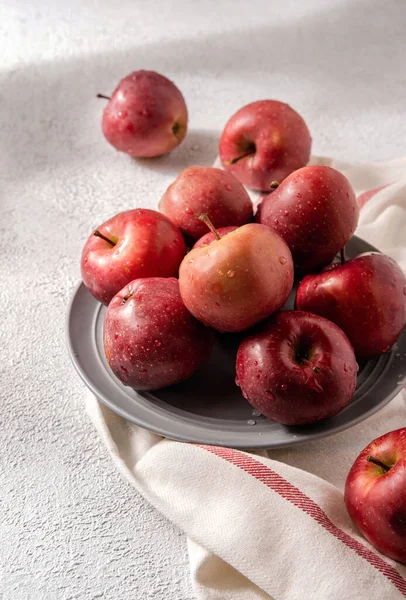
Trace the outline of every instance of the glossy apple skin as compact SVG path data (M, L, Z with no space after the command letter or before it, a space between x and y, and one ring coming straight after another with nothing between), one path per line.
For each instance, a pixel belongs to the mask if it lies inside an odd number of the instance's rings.
M240 182L231 174L221 169L210 167L193 166L184 169L174 182L168 187L159 204L159 210L178 226L189 239L197 240L207 232L207 227L198 217L203 213L207 214L215 228L233 225L239 226L247 223L253 219L253 206L248 194Z
M281 182L292 172L306 165L310 158L311 144L311 137L308 129L302 117L287 104L273 100L263 100L248 104L235 113L227 123L222 133L219 146L220 156L223 166L245 185L256 190L269 191L272 181ZM229 164L232 160L255 148L255 154L243 158L234 164Z
M247 224L206 246L193 249L184 259L179 270L179 280L181 296L187 308L194 316L207 325L223 332L236 332L245 330L283 306L289 295L293 284L293 264L289 248L276 232L269 228L259 224Z
M367 359L378 355L390 349L399 337L406 322L406 279L401 269L392 258L378 253L366 253L341 265L337 263L318 274L307 275L301 282L298 288L296 298L296 308L324 316L337 324L346 334L350 340L357 357Z
M317 165L305 167L293 173L274 191L262 201L260 211L260 222L273 228L284 238L291 250L295 265L301 268L310 270L322 267L332 262L336 254L349 240L357 227L359 212L355 194L348 180L338 171L330 167Z
M179 266L186 252L186 247L181 231L163 215L156 211L145 209L135 209L120 213L111 218L101 225L97 230L117 243L113 246L92 233L85 244L82 254L81 265L82 280L91 293L101 302L107 305L115 294L131 281L136 278L155 277L169 277L177 275Z
M344 500L349 514L353 522L367 540L381 552L399 562L406 563L406 427L387 433L373 441L361 453L355 461L346 479ZM391 468L387 471L367 460L367 456L373 456Z
M124 384L140 390L154 390L188 379L209 356L214 340L213 332L198 321L187 311L180 296L178 280L174 278L147 278L132 281L112 299L107 309L104 324L104 349L109 364L114 373Z
M102 129L107 141L119 151L127 153L134 157L154 157L168 152L180 144L186 134L188 118L187 108L182 94L172 81L153 71L140 70L132 73L121 80L111 97L103 112Z
M209 245L217 239L213 232L208 232L200 238L198 240L194 245L193 248L196 248ZM225 227L219 228L218 227L217 232L222 238L229 233L238 229L238 226L229 226Z
M283 311L272 317L258 332L243 340L238 350L236 363L237 381L245 398L249 401L251 405L269 419L288 425L298 425L311 423L335 415L348 404L354 393L358 368L352 347L344 333L332 322L313 314L299 311Z

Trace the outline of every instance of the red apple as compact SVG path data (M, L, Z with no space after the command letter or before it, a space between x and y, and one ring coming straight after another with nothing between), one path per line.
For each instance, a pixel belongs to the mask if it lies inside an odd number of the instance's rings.
M260 222L274 228L285 240L291 250L295 265L305 269L315 269L331 263L337 253L349 240L357 227L359 212L355 194L348 180L338 171L328 166L307 166L293 173L274 191L261 202Z
M349 514L353 522L367 540L381 552L395 560L406 563L406 428L402 428L383 435L372 442L363 450L354 463L348 475L345 486L345 503Z
M289 248L274 230L259 224L247 224L206 246L195 248L187 255L180 266L179 275L180 292L185 305L194 316L207 325L224 332L235 332L245 330L283 306L290 293L293 283L293 265Z
M402 271L395 261L389 257L378 253L366 253L343 264L335 264L321 273L306 276L299 285L296 298L296 308L321 315L333 321L348 335L357 357L370 358L387 351L397 340L406 322L406 279Z
M207 358L213 345L213 332L198 321L187 311L180 296L178 280L174 278L157 278L135 279L114 296L107 309L104 324L104 349L109 364L115 375L125 384L140 390L154 390L179 382L190 377Z
M102 130L107 140L118 150L129 154L134 157L154 157L168 152L180 144L186 134L188 117L186 105L182 94L172 81L153 71L140 70L130 74L120 81L104 110L102 121Z
M108 304L114 295L135 278L156 277L169 277L177 275L179 266L185 254L186 246L180 230L163 215L156 211L145 209L136 209L119 213L102 224L89 237L82 252L81 269L83 282L92 294L102 303Z
M220 139L219 150L220 156L223 166L245 185L253 189L265 191L269 190L273 181L281 182L292 172L306 165L310 158L311 140L309 131L302 117L287 104L273 100L263 100L248 104L235 113L226 124Z
M198 217L203 213L207 214L215 228L233 225L239 226L247 223L253 219L253 208L252 203L246 191L239 181L229 173L223 170L210 167L193 166L184 169L174 182L168 187L159 204L159 210L170 219L191 239L196 240L207 232L207 227Z
M197 247L207 246L217 239L216 234L210 231L204 235L194 244L193 248L199 248ZM217 228L217 233L221 238L229 233L238 229L238 226L229 226L225 227Z
M331 321L310 313L298 311L285 311L274 316L260 331L242 341L237 354L236 370L238 383L244 396L254 408L270 419L288 425L298 425L310 423L335 415L345 407L352 398L356 385L356 376L358 368L352 347L344 333Z

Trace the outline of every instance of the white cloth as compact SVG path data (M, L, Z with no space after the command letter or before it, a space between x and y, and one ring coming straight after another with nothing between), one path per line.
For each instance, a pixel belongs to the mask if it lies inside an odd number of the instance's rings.
M346 512L342 492L348 470L362 448L379 435L406 424L405 396L403 392L378 413L351 429L326 439L308 443L296 448L252 454L234 450L181 443L163 438L127 422L89 395L87 399L87 410L119 470L150 502L187 534L192 580L198 600L260 600L272 598L276 600L393 600L406 596L406 567L381 555L356 532ZM374 188L381 188L371 196L362 208L357 234L397 260L406 272L406 250L404 239L406 228L406 158L386 163L356 166L315 156L313 162L328 164L341 170L350 180L358 196Z

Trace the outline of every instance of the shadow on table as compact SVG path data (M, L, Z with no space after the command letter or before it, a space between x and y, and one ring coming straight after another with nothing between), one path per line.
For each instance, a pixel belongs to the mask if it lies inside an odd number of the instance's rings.
M161 172L170 173L176 176L181 170L189 166L196 165L204 165L211 166L216 158L218 147L219 137L219 133L214 131L194 130L188 130L187 135L180 146L173 151L160 157L152 158L133 159L141 166L157 172Z

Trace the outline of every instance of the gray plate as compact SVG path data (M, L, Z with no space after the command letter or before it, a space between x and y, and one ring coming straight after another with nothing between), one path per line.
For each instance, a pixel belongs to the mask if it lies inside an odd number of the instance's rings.
M390 352L360 365L356 392L350 404L337 415L312 426L290 427L269 421L256 413L240 393L235 383L235 357L240 335L218 335L214 349L208 362L191 378L183 383L153 392L138 392L121 384L109 368L104 354L102 337L105 308L97 302L81 283L76 290L70 305L68 317L68 345L73 363L89 389L104 403L121 416L141 426L170 438L184 441L242 448L280 448L331 435L348 428L365 419L387 404L402 388L406 380L406 330ZM354 257L363 252L375 249L361 239L353 237L346 247L348 258ZM295 289L286 304L286 308L293 308Z

